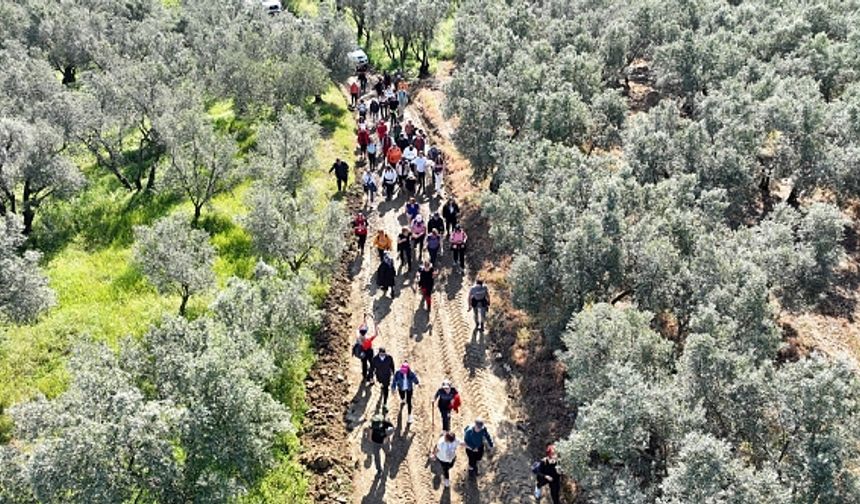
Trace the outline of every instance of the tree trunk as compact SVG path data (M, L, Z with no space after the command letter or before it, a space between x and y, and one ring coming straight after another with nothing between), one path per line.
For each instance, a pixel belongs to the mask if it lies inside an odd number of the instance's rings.
M155 185L156 167L157 163L153 162L150 166L149 173L147 179L146 187L146 191L152 191L155 189Z
M198 205L199 204L195 204L194 207L194 213L191 224L193 228L198 228L199 221L201 214L202 208L202 204Z
M183 286L182 289L181 299L181 303L179 309L179 315L184 317L186 313L187 302L189 301L190 293L187 286Z
M62 82L63 85L68 86L76 82L76 67L73 65L65 65L62 70L63 75Z
M23 234L28 237L32 230L32 226L36 212L30 202L31 194L30 180L25 180L23 191L22 203L23 215L23 225L24 223Z
M798 187L796 182L792 188L792 189L787 198L787 203L792 207L796 209L799 208L799 192Z

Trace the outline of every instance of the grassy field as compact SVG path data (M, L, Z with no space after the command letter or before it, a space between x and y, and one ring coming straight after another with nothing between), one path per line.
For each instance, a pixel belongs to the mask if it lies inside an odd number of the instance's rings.
M11 405L41 394L52 397L62 392L67 384L66 357L77 340L98 340L113 345L126 336L138 337L166 315L178 312L179 297L159 295L130 260L134 226L148 224L168 214L177 213L192 218L191 204L171 195L131 194L121 188L114 179L87 163L85 167L89 182L87 189L73 200L41 209L34 235L37 246L45 252L44 267L51 286L57 293L57 305L33 324L0 328L0 413ZM221 194L204 210L201 224L210 234L217 253L215 270L220 289L231 276L249 277L257 260L249 234L241 227L241 217L248 212L243 200L251 182L245 181L228 192ZM343 95L333 85L320 104L309 104L306 109L322 124L323 136L318 147L319 168L309 174L307 182L319 190L321 199L329 199L335 193L335 184L327 170L337 156L347 158L353 147L353 126ZM294 435L286 435L277 451L279 465L248 495L247 502L301 502L305 486L301 468L294 457L298 441ZM279 397L294 411L294 424L299 428L305 410L303 380L313 361L312 339L308 337L288 370L290 383L296 384ZM237 133L244 149L253 144L253 125L235 118L229 103L221 102L210 107L210 114L219 125ZM193 317L204 314L217 291L191 298L188 316ZM0 414L0 440L8 436L11 427L8 417ZM319 301L326 292L326 285L316 285L313 293Z

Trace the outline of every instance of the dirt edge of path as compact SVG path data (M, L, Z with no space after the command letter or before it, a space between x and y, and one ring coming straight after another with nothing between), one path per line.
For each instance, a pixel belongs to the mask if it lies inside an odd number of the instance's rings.
M527 315L513 306L510 284L507 280L512 258L498 252L489 233L490 225L480 208L481 193L487 190L487 184L477 184L472 180L470 164L459 152L445 131L448 126L442 112L440 102L445 99L437 77L417 83L413 104L428 129L427 133L432 142L440 146L450 158L445 183L448 191L460 202L462 213L461 221L469 234L470 251L467 256L470 272L476 272L493 288L493 308L489 315L488 324L491 328L489 342L491 353L515 379L508 380L509 396L519 401L525 417L518 419L518 428L526 434L528 442L524 449L536 460L544 455L546 443L567 436L572 430L575 419L566 403L564 387L565 370L554 354L554 350L534 326ZM572 502L576 494L575 487L568 478L567 502Z

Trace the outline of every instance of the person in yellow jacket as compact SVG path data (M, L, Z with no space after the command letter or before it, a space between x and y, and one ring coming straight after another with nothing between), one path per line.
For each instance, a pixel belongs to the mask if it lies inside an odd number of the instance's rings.
M392 248L392 239L385 233L383 229L379 229L374 237L372 244L377 250L380 260L386 251L390 251Z

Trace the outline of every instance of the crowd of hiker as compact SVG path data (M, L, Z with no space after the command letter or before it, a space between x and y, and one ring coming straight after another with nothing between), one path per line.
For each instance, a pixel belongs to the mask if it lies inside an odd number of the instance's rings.
M395 298L398 276L419 288L423 309L430 313L435 281L445 255L450 255L451 270L461 275L465 273L468 236L460 220L460 206L452 196L445 198L443 180L447 161L444 153L430 141L423 130L403 116L410 99L408 84L402 77L385 73L371 85L365 73L350 84L350 104L356 115L357 165L363 167L360 182L364 195L364 209L354 215L352 225L360 258L364 256L368 235L372 234L371 247L377 252L376 285L383 294ZM383 473L383 453L396 428L387 415L389 394L397 391L401 416L405 407L409 426L416 422L413 405L421 380L409 361L402 359L400 367L382 345L373 346L380 336L379 325L374 319L372 336L366 313L353 346L353 354L362 364L362 386L369 387L378 384L380 392L377 408L366 431L371 453L378 476ZM469 477L478 477L479 465L486 451L492 451L495 445L489 429L482 417L463 428L461 438L452 427L452 415L459 412L463 399L451 380L444 379L431 398L432 411L438 411L442 433L428 456L439 464L444 489L450 488L450 472L461 449L466 452ZM533 497L540 500L547 485L553 504L560 503L561 474L553 446L547 446L546 457L532 464L531 470L537 479ZM381 227L371 232L366 212L377 204L377 194L381 188L385 202L402 201L403 217L408 224L391 234ZM491 294L482 279L478 277L469 290L466 309L474 314L475 331L484 332ZM346 190L350 169L346 162L338 159L330 169L336 176L339 192ZM437 210L424 215L419 200L438 198Z

